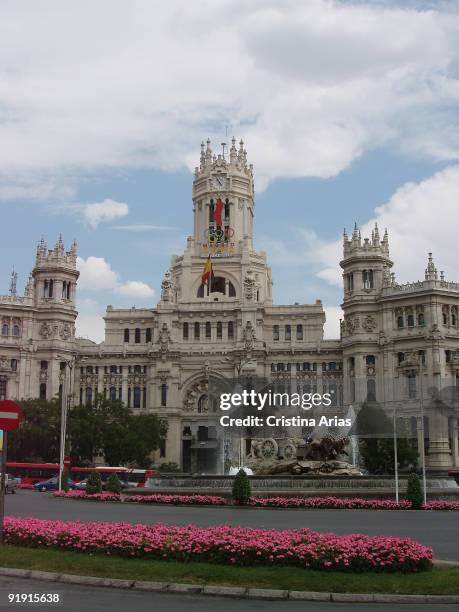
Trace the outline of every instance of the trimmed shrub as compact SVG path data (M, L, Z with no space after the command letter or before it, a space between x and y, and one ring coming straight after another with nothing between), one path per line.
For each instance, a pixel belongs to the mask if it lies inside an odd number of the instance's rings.
M116 473L112 473L109 477L107 481L105 489L110 492L113 493L120 493L123 487L121 482L118 477Z
M102 483L100 475L98 472L91 472L88 478L87 477L86 492L89 496L90 495L102 492Z
M233 484L232 491L232 495L234 502L240 505L244 505L247 504L251 496L251 488L249 479L245 471L241 468L235 477Z
M423 502L423 492L420 480L416 473L411 473L409 476L407 486L407 498L411 503L412 509L421 509Z

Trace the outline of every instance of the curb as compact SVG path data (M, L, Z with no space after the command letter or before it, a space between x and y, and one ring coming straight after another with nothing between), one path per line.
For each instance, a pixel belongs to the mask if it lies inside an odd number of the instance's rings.
M32 579L44 581L91 586L96 586L154 592L201 595L233 598L267 600L318 601L357 603L407 603L428 604L439 603L448 604L459 603L459 595L428 595L370 594L335 593L280 590L211 585L202 585L190 583L172 583L148 581L138 581L78 575L0 567L0 576Z

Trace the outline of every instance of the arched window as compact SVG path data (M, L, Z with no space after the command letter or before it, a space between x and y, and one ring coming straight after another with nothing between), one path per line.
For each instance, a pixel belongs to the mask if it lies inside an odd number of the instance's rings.
M152 340L152 329L150 328L146 328L145 333L145 341L146 343L150 343Z
M443 320L443 324L446 325L448 324L448 317L446 312L443 312L442 315Z
M230 280L228 283L228 297L236 297L236 291L234 286L232 282Z
M376 384L375 379L371 378L370 378L368 379L367 380L367 400L370 401L375 401L376 399Z
M234 337L234 323L231 321L229 321L228 324L228 339L233 339Z
M161 387L161 405L162 407L166 407L167 403L167 390L168 388L166 384L162 384Z
M219 340L221 340L223 336L223 327L222 322L217 322L216 331L218 341Z
M93 399L93 391L91 387L87 387L86 389L85 398L86 404L91 404Z
M136 328L135 331L135 343L140 343L141 341L141 332L140 328Z
M9 325L7 323L3 323L2 328L2 336L9 336Z
M414 316L411 314L410 313L407 317L407 326L410 327L414 327Z
M291 325L287 324L285 326L285 340L291 340Z
M303 325L299 324L297 324L296 329L296 339L300 341L304 340L303 339Z
M183 325L183 338L184 340L188 340L189 336L189 326L188 322L184 322Z
M451 311L451 324L454 326L458 325L457 324L457 308L455 307L453 307Z
M205 338L210 340L211 338L211 324L210 322L206 322L205 325Z
M399 329L404 327L404 319L402 315L401 315L397 317L397 326Z
M373 355L367 355L365 359L366 361L366 365L375 365L375 356Z
M15 359L11 359L10 364L11 370L13 371L17 371L17 360Z
M424 326L425 322L424 315L423 313L419 313L417 317L417 322L418 326Z
M374 289L373 270L363 270L362 273L362 281L364 289Z
M39 387L39 399L42 400L46 400L47 398L47 387L46 383L41 383Z
M133 402L133 407L136 408L140 408L141 406L141 388L139 387L134 387Z
M200 338L200 326L199 322L195 322L194 325L194 336L195 340L199 340Z
M273 341L279 341L279 327L278 325L274 325L273 328Z
M110 401L115 401L116 399L116 388L114 387L110 387L109 390L109 397Z
M12 328L12 335L15 337L19 337L20 335L20 329L19 325L15 324L14 324Z
M129 343L130 339L130 330L127 328L125 328L124 331L124 341L125 343Z

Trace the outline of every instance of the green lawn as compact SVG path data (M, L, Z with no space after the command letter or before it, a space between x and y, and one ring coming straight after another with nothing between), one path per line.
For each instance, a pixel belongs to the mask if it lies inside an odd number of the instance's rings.
M8 545L2 545L0 549L0 566L103 577L139 580L186 582L295 590L358 593L451 594L459 594L459 568L439 569L417 574L377 574L371 573L359 574L305 570L293 567L232 567L203 563L189 563L116 558L106 556L54 550L44 550Z

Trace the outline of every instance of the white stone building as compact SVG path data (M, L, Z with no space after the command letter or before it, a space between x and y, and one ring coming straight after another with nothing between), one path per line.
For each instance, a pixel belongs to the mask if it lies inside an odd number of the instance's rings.
M38 245L36 264L22 298L14 294L0 298L0 398L51 397L59 393L65 376L71 376L70 388L73 403L91 401L96 393L123 400L133 411L153 412L169 420L168 436L155 458L157 462L175 462L186 471L210 469L221 442L216 437L214 405L207 395L208 377L228 379L251 375L292 383L301 391L332 392L337 413L370 397L395 409L422 444L421 409L426 408L428 387L459 386L459 284L446 282L442 273L438 274L430 256L423 282L399 286L390 270L388 231L381 240L376 227L371 238L362 240L356 227L350 239L344 234L343 280L344 292L341 339L323 340L325 314L320 299L313 304L273 305L272 279L265 252L255 252L252 240L255 209L253 170L241 141L238 149L234 139L227 155L213 155L209 141L201 149L200 165L196 168L193 183L193 232L182 255L173 257L162 284L161 298L155 308L116 309L108 305L105 318L105 340L99 344L74 337L76 282L76 245L66 253L61 240L48 252L42 240ZM457 418L452 411L440 409L433 413L426 410L424 431L430 468L443 470L459 465ZM210 294L200 280L207 256L211 255L214 271Z

